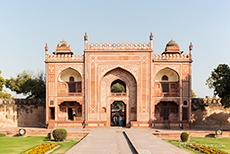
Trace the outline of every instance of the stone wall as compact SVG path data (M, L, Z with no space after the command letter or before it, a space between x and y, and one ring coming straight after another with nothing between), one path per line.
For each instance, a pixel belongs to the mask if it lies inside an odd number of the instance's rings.
M45 127L45 99L0 99L0 127ZM215 128L230 129L230 108L223 108L220 102L221 99L201 98L193 98L192 101L192 105L191 128Z
M45 99L0 99L0 127L45 127Z
M203 128L214 128L229 129L230 127L230 108L223 108L220 102L221 99L219 98L194 98L196 99L192 99L192 107L191 124L192 128L196 127Z

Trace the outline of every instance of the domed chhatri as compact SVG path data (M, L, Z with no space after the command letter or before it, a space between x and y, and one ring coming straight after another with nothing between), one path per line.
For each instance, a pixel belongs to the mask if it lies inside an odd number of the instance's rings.
M63 37L63 40L56 46L61 47L70 47L70 46L64 39Z
M168 44L165 46L170 46L179 47L177 43L172 39L167 43Z
M64 40L60 41L61 42L57 45L56 50L56 51L52 53L57 54L73 54L73 53L70 48L70 45L63 39Z
M172 39L166 44L165 52L164 50L163 54L180 54L183 52L181 52L179 47L177 43Z

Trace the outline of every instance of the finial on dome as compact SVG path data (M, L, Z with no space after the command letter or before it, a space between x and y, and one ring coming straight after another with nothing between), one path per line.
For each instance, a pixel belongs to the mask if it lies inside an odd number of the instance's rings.
M45 51L48 52L48 47L46 42L45 49Z
M153 36L151 31L150 36L150 41L154 40L153 39Z
M84 41L87 41L88 39L87 33L85 31Z

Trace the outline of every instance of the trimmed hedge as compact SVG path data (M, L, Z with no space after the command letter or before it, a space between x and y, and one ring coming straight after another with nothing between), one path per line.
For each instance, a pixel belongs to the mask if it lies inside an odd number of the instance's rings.
M67 135L67 131L64 129L55 129L52 134L53 136L56 141L62 141L66 139Z
M0 137L5 137L7 135L0 133Z
M181 140L182 142L186 142L188 140L189 134L186 132L182 132L181 135Z

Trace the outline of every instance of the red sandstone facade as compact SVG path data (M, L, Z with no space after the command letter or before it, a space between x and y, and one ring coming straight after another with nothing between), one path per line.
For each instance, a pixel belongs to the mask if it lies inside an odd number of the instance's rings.
M189 54L182 54L179 47L175 41L171 40L166 46L165 51L161 54L157 54L153 53L152 45L153 37L151 33L150 38L150 43L119 44L90 44L86 35L84 36L85 46L84 55L74 55L70 48L69 44L64 40L59 43L54 53L49 56L47 44L45 48L46 52L46 101L46 122L48 128L67 127L110 127L119 124L123 126L130 127L179 128L188 128L191 120L191 81L192 43L189 47ZM119 84L123 87L123 91L118 91L114 92L112 89L115 84Z

